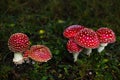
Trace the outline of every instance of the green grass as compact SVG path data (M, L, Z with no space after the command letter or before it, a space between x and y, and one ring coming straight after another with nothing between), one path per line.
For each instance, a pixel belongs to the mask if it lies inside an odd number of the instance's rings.
M120 53L119 55L120 47L120 36L119 38L120 33L119 28L120 24L120 20L119 12L120 14L119 4L120 6L119 0L115 0L113 1L111 0L107 1L103 0L99 1L94 0L88 1L90 0L67 0L63 2L63 0L44 0L44 2L41 0L31 1L18 0L11 1L13 0L8 0L6 4L5 5L5 1L1 0L2 8L0 8L1 9L0 16L0 80L54 80L91 80L89 79L96 80L119 80L120 78ZM66 49L66 47L67 39L63 37L63 32L65 28L73 24L80 24L93 29L96 30L101 27L107 27L113 29L116 35L116 42L112 44L109 44L101 54L97 53L96 49L95 49L90 57L86 56L82 51L77 62L73 63L72 53L71 55ZM45 45L49 47L52 53L53 57L51 60L46 63L40 63L42 64L35 63L34 65L30 64L24 64L17 66L14 65L12 61L13 53L8 49L7 42L11 34L15 33L17 32L22 32L28 35L30 39L31 43L31 45L37 44L41 44ZM43 33L39 32L41 31L45 31ZM88 73L92 73L91 75Z

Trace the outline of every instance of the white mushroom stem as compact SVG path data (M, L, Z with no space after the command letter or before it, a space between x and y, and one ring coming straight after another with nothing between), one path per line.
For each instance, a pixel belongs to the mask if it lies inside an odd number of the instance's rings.
M85 52L86 54L86 55L90 56L91 52L92 54L92 49L91 48L87 48Z
M16 64L22 64L24 62L22 53L18 52L16 53L14 53L13 63L14 62Z
M74 62L76 62L78 57L79 53L73 53Z
M101 53L108 44L109 43L101 43L98 49L98 52Z

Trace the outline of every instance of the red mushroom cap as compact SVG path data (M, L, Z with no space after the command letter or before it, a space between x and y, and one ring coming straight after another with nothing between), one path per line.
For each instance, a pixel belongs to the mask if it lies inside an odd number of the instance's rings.
M83 48L79 46L75 43L73 39L69 39L71 40L68 40L67 45L67 50L71 53L78 53L82 51L83 49Z
M63 35L65 36L63 37L69 38L73 38L76 34L78 32L84 28L84 26L78 25L72 25L68 27L64 30Z
M51 59L52 55L48 47L47 47L43 45L33 45L32 47L31 45L29 57L34 60L40 62L46 62Z
M116 41L116 37L115 34L111 29L102 27L103 28L99 28L96 32L98 36L100 43L112 43Z
M8 46L11 51L16 52L23 52L29 48L30 44L29 39L27 35L22 33L14 33L16 34L12 34L9 39L8 42Z
M82 29L79 33L78 32L74 38L76 43L82 47L87 48L92 48L93 49L98 47L99 45L99 40L97 35L96 32L91 29L87 28Z
M30 50L26 50L23 55L24 58L28 58L28 56L30 52Z

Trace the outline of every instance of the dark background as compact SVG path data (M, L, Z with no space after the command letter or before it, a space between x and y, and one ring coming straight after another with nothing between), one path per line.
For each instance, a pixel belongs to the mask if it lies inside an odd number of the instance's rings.
M119 80L120 78L120 52L119 54L120 48L120 14L120 0L0 0L0 80ZM73 63L72 53L71 55L66 49L66 47L67 39L63 37L63 33L64 29L73 24L78 24L83 25L89 28L96 30L101 27L106 27L110 28L115 32L116 36L116 42L108 45L102 53L100 54L97 53L96 49L95 49L90 57L86 56L82 51L77 62ZM13 56L13 52L11 52L8 48L7 42L11 34L15 33L17 32L22 32L28 35L30 39L31 43L31 45L40 44L41 44L45 45L49 47L53 55L52 59L46 63L37 63L33 64L29 63L29 64L25 63L21 65L14 65L12 61ZM92 73L91 75L88 73Z

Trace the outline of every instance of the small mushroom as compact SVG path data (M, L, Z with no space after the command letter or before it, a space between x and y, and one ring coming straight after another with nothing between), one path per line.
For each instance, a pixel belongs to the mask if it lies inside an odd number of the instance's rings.
M101 27L103 28L99 28L96 32L98 36L100 43L100 47L99 45L98 52L101 53L104 49L106 45L107 47L108 43L114 43L116 41L116 37L114 32L110 29L109 28Z
M75 43L73 39L69 39L71 40L68 40L67 45L68 46L66 46L68 51L70 52L68 53L73 53L74 62L76 62L79 54L83 49L83 48L79 46Z
M14 56L13 61L15 64L22 64L24 62L22 53L28 49L30 45L29 39L27 35L22 33L14 33L16 34L12 34L9 39L8 42L8 46L11 51L14 52Z
M87 49L86 52L87 55L90 56L90 54L92 51L92 49L97 48L99 45L99 40L97 35L96 32L89 28L85 28L83 29L79 32L78 32L74 38L76 43L80 46Z
M51 52L49 48L43 45L35 45L31 46L31 47L29 51L28 57L29 57L35 61L40 62L46 62L52 58L52 56Z
M31 50L26 50L23 55L23 58L26 63L30 63L30 61L29 56L28 58L29 52Z
M78 25L72 25L68 27L64 30L63 35L65 36L63 37L69 38L67 39L72 38L78 33L76 32L78 32L83 29L84 29L84 26Z

